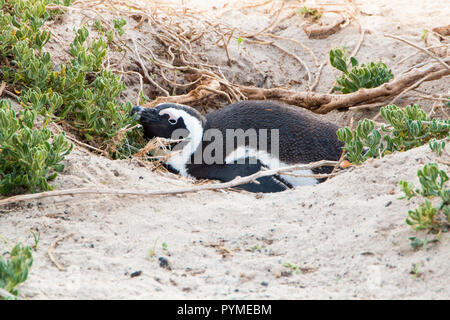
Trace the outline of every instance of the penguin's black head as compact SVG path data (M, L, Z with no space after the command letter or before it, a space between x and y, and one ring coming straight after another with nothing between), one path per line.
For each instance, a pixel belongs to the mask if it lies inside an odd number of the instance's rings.
M144 128L144 136L149 140L155 137L171 138L174 139L184 138L190 135L202 137L206 119L196 110L190 107L182 105L170 103L163 103L152 109L138 106L134 107L131 112L131 115L135 114L136 118Z

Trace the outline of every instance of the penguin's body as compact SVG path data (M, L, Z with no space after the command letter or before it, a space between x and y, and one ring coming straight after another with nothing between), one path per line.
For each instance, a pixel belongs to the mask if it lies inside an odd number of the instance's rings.
M146 138L150 139L156 136L176 139L180 137L172 135L177 129L186 131L184 144L177 153L166 162L169 168L182 175L205 179L216 179L227 182L238 176L247 176L257 172L264 168L275 169L291 165L307 163L322 160L338 160L342 152L342 143L337 139L336 132L338 128L333 124L325 122L309 111L274 101L254 101L250 100L232 104L220 110L212 112L204 117L193 108L176 104L164 103L152 109L137 107L133 108L133 113L137 113L137 118L142 124ZM276 175L257 179L259 183L249 183L238 187L253 192L273 192L282 191L297 185L313 185L319 183L317 179L309 177L300 178L289 175ZM293 172L297 174L326 173L332 171L329 166L316 169ZM222 139L222 144L218 143Z

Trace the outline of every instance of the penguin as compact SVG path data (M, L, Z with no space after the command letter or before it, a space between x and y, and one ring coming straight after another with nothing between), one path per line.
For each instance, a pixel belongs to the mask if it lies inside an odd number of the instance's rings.
M142 126L145 138L150 140L156 136L180 141L173 144L171 154L165 165L169 170L178 174L199 179L213 179L225 182L230 181L239 176L244 177L255 173L263 169L276 169L292 165L308 163L321 160L339 160L342 152L343 143L337 139L336 131L338 127L332 123L324 121L310 111L276 101L266 100L248 100L231 104L221 109L203 116L194 108L176 103L163 103L153 108L133 107L131 113ZM236 187L251 192L279 192L298 186L315 185L322 181L311 177L297 177L285 174L278 174L271 176L259 178L256 183L247 183ZM332 167L322 167L311 170L298 170L293 174L331 173Z

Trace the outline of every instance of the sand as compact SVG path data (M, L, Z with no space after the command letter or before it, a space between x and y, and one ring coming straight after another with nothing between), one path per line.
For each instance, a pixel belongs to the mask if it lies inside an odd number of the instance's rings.
M175 196L141 197L100 196L96 195L49 198L0 209L0 234L8 243L0 242L0 248L4 253L16 242L34 244L31 229L40 231L40 240L34 255L34 263L27 281L19 287L20 297L26 299L449 299L450 233L444 233L439 241L418 250L412 248L407 237L434 238L424 232L417 232L405 223L408 210L418 206L418 200L399 200L402 194L397 182L402 179L418 184L416 173L427 162L449 161L448 156L437 157L426 145L418 148L366 162L314 187L301 187L278 194L255 194L233 191L206 191ZM368 33L357 56L360 61L383 59L397 75L426 57L419 53L401 64L396 64L416 50L382 35L386 33L397 34L421 44L422 29L446 25L449 11L444 4L412 0L408 1L378 1L376 7L368 2L356 1L362 12L357 18ZM166 190L192 185L192 181L170 174L164 174L142 166L135 160L109 160L77 146L65 161L66 168L54 183L56 190L92 186L146 190ZM239 48L230 46L230 57L236 63L229 67L223 49L205 45L205 53L211 61L224 66L224 74L235 82L255 85L262 79L256 68L269 77L268 87L286 85L290 79L302 79L306 73L301 67L280 69L280 58L284 65L294 63L273 48L242 43ZM278 35L294 37L302 41L316 53L320 62L325 59L328 49L344 43L352 49L359 39L358 25L354 22L328 38L319 40L308 39L302 29L303 18L295 16L285 21ZM222 18L225 22L238 24L250 32L265 26L269 19L262 9L255 9L226 13ZM351 117L357 119L373 116L376 110L361 112L332 112L322 117L341 125L346 125ZM62 22L48 26L62 37L69 36L73 25L81 22L80 15L64 15ZM326 92L337 74L328 64L323 70L317 91ZM422 85L421 90L433 93L447 93L448 78ZM310 55L290 42L279 42L303 58L314 74L317 70ZM123 98L135 99L138 79L126 78L128 88ZM63 270L59 270L49 258L47 249L60 238L52 254ZM398 103L404 105L419 100L412 94ZM140 32L132 29L136 22L130 19L126 28L133 36ZM62 60L67 52L49 43ZM428 112L433 102L420 100ZM293 89L303 89L305 81L292 85ZM418 265L418 275L410 274L414 265ZM449 172L449 166L440 162L440 168ZM245 56L253 63L246 63Z

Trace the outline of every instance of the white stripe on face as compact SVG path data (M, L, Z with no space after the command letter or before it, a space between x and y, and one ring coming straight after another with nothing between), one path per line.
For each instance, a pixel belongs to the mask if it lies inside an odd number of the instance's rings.
M182 118L185 124L186 128L189 132L189 136L185 138L189 141L180 152L176 152L166 163L170 165L181 174L179 175L188 176L186 169L186 165L190 159L191 155L193 154L200 144L202 140L203 136L203 131L202 122L198 118L191 115L185 111L180 109L172 108L166 108L161 110L160 114L169 113L170 116L177 119Z

